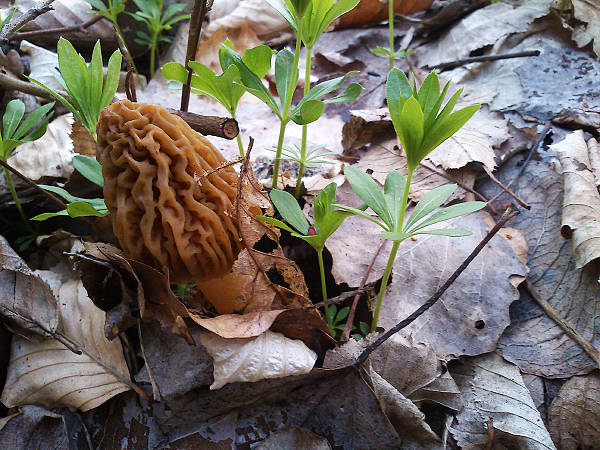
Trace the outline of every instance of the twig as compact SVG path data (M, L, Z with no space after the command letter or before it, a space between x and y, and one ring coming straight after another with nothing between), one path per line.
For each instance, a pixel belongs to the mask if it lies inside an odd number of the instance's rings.
M212 0L194 0L194 5L192 11L190 20L188 38L185 61L184 64L188 72L187 82L183 85L180 110L186 112L188 111L191 88L191 83L192 71L189 66L188 62L195 59L195 56L200 37L203 22L206 14L212 7Z
M549 317L573 340L583 349L594 362L599 369L600 367L600 352L568 323L558 313L546 300L539 295L531 283L527 282L526 287L532 297L539 305L546 314Z
M44 89L33 83L26 82L15 78L9 75L7 71L3 68L0 68L0 86L1 86L8 90L14 90L39 97L55 100L51 94ZM60 90L55 91L69 100L69 96L64 91Z
M345 327L340 337L339 341L343 343L348 341L355 316L357 304L361 294L360 292L356 292L348 315ZM389 240L383 239L375 253L363 276L359 285L359 290L363 289L366 283L378 256Z
M125 84L126 95L129 100L133 102L137 102L137 96L133 69L129 63L130 62L126 59L127 64L128 68L126 77Z
M121 32L116 23L113 24L113 25L117 39L118 45L121 52L124 57L128 69L128 73L132 69L137 75L138 72L132 57L130 53L126 43L123 38ZM133 90L135 97L135 84Z
M141 327L141 321L138 317L137 321L138 329L138 336L140 343L142 357L143 357L150 382L152 387L154 400L157 402L161 401L162 396L161 395L159 387L154 377L146 356Z
M84 432L84 433L89 450L94 450L94 448L89 430L82 417L80 413L76 410L74 414L77 418L79 421Z
M505 185L508 190L518 178L522 175L531 159L533 155L538 149L541 145L549 131L551 127L551 122L547 121L545 126L535 143L531 148L528 154L519 171L513 179L507 184ZM489 204L493 202L506 191L503 190L497 194L489 200Z
M493 237L504 225L509 220L518 214L518 212L509 207L496 224L458 268L448 279L441 288L420 307L409 316L397 324L382 335L374 342L365 349L359 356L352 367L358 368L367 359L369 355L393 335L409 325L435 304L444 293L454 282Z
M7 35L14 32L18 30L28 22L33 20L39 16L53 9L51 3L55 0L42 0L34 5L33 7L22 14L16 19L11 21L3 30L0 30L0 40L5 41Z
M41 36L57 34L65 34L71 32L83 31L103 19L104 17L100 15L95 15L93 18L83 23L76 25L65 27L61 27L21 32L12 33L6 37L7 40L12 41L19 41Z
M213 174L226 168L244 161L244 157L239 157L231 161L228 161L225 163L205 173L200 176L202 178L207 177Z
M356 295L368 292L373 291L373 287L362 287L351 291L345 292L335 297L330 298L324 301L302 308L306 311L313 309L317 309L322 307L341 303L346 300ZM299 309L297 308L290 308L293 309Z
M0 159L0 164L5 168L14 174L30 186L37 190L37 191L58 204L63 208L66 209L67 206L65 202L50 192L45 190L41 188L34 182L29 178L11 166L6 162Z
M184 111L168 108L169 112L180 117L188 123L192 129L201 133L201 134L219 137L231 140L235 138L239 132L239 127L237 121L232 118L213 116L204 116Z
M445 178L450 181L456 184L465 190L474 194L478 198L482 201L486 202L489 209L492 214L497 215L497 212L492 205L490 200L489 202L484 196L467 185L457 180L453 179L444 172L438 170L426 164L421 165L434 173Z
M513 192L507 187L499 180L497 178L488 167L484 163L483 167L485 171L492 181L493 181L514 199L518 203L527 210L531 210L531 206L521 199Z
M424 66L423 68L428 70L437 69L443 70L456 68L457 67L471 63L478 62L486 62L507 59L523 57L539 56L541 52L538 49L533 51L526 51L514 53L471 57L443 63L431 66Z
M486 422L488 434L488 437L485 448L487 450L491 450L493 447L494 436L494 432L493 419L489 418Z

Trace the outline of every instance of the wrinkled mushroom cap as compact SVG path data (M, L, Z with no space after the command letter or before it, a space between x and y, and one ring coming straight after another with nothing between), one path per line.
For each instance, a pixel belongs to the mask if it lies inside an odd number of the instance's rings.
M104 199L111 214L113 229L123 249L130 257L159 268L168 267L171 281L175 283L209 280L223 275L229 271L240 249L240 244L232 207L236 196L237 174L231 166L214 171L227 161L204 137L194 131L181 119L160 106L123 100L108 106L102 111L98 126L97 158L101 164L104 180Z

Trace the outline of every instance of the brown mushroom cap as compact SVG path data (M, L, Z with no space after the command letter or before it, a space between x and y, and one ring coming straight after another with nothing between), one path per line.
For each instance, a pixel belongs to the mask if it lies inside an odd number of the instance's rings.
M130 257L159 268L168 266L171 281L175 283L209 280L223 275L229 271L240 249L240 242L233 212L238 176L231 166L214 171L227 161L204 137L194 131L181 119L160 106L124 100L107 106L102 112L98 125L97 159L101 162L104 181L104 200L111 214L113 229L123 249Z

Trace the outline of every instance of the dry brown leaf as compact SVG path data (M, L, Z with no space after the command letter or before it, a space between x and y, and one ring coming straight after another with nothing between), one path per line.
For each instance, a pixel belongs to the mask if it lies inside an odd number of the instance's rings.
M74 155L73 144L70 136L73 119L72 114L66 114L51 121L48 125L46 133L38 140L24 143L17 148L14 154L9 160L10 165L31 179L38 180L43 177L68 178L74 170L71 162Z
M564 192L561 229L561 233L566 239L571 239L573 252L577 268L581 268L600 256L600 199L594 175L591 168L587 147L582 129L568 135L565 139L550 147L560 159L563 172L564 186Z
M600 145L598 141L591 137L587 144L589 152L590 167L594 175L596 186L600 186Z
M267 310L265 311L259 311L246 314L224 314L211 318L203 318L198 315L191 312L189 314L191 319L204 328L223 338L229 339L236 338L246 338L255 337L260 335L269 329L275 320L284 310Z
M57 308L57 303L52 290L44 280L27 266L25 262L14 252L4 237L0 236L0 314L23 330L27 330L44 336L48 336L47 332L55 331L59 323L59 316Z
M597 373L581 377L577 376L570 379L561 389L551 404L549 411L549 429L555 443L562 450L573 450L587 448L594 448L600 441L600 383L600 377Z
M573 38L579 47L584 47L590 43L593 39L593 49L597 56L600 57L600 6L597 2L582 0L572 0L572 4L574 9L574 17L583 24L575 27L573 35Z
M55 290L61 323L60 332L70 340L83 354L79 355L71 351L55 339L49 338L33 337L26 339L18 335L13 336L7 379L2 395L2 402L9 407L30 404L38 404L49 408L67 407L86 411L92 409L118 394L131 388L127 385L129 375L120 341L109 342L103 335L104 313L95 307L87 295L81 280L69 279L60 284ZM54 279L57 274L47 271L37 271L44 278Z
M212 333L200 335L200 341L213 358L214 374L214 382L210 385L210 390L219 389L228 383L239 382L253 382L265 379L278 378L309 373L312 369L317 358L317 354L306 346L302 341L290 339L279 333L275 333L267 330L262 335L252 338L225 339Z
M537 450L556 450L517 367L505 361L494 353L466 360L463 365L457 367L451 372L458 384L464 397L465 407L456 417L455 423L450 430L460 447L466 449L482 448L488 440L487 420L492 418L494 430L494 448L515 448Z
M19 408L19 412L4 418L0 418L0 448L7 449L28 449L35 448L39 449L48 448L63 448L68 441L66 424L63 416L44 408L32 405L27 405Z
M317 435L303 428L297 427L274 433L270 437L258 444L257 450L277 450L287 448L287 449L322 450L329 450L332 448L326 438Z
M369 25L373 25L388 19L388 2L384 0L360 0L359 4L352 10L340 17L335 23L335 29L346 28L356 28ZM428 9L432 5L433 0L396 0L394 4L394 10L395 14L411 14Z

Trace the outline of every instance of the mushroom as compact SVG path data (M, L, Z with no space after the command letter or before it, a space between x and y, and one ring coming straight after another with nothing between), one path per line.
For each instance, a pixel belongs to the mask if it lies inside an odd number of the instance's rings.
M178 283L216 279L228 273L240 250L240 240L233 212L238 176L232 167L221 168L227 160L206 139L191 129L187 123L160 106L123 100L110 105L102 111L97 128L97 158L101 164L104 180L104 199L111 214L113 230L125 252L132 258L159 268L168 267L171 282Z

